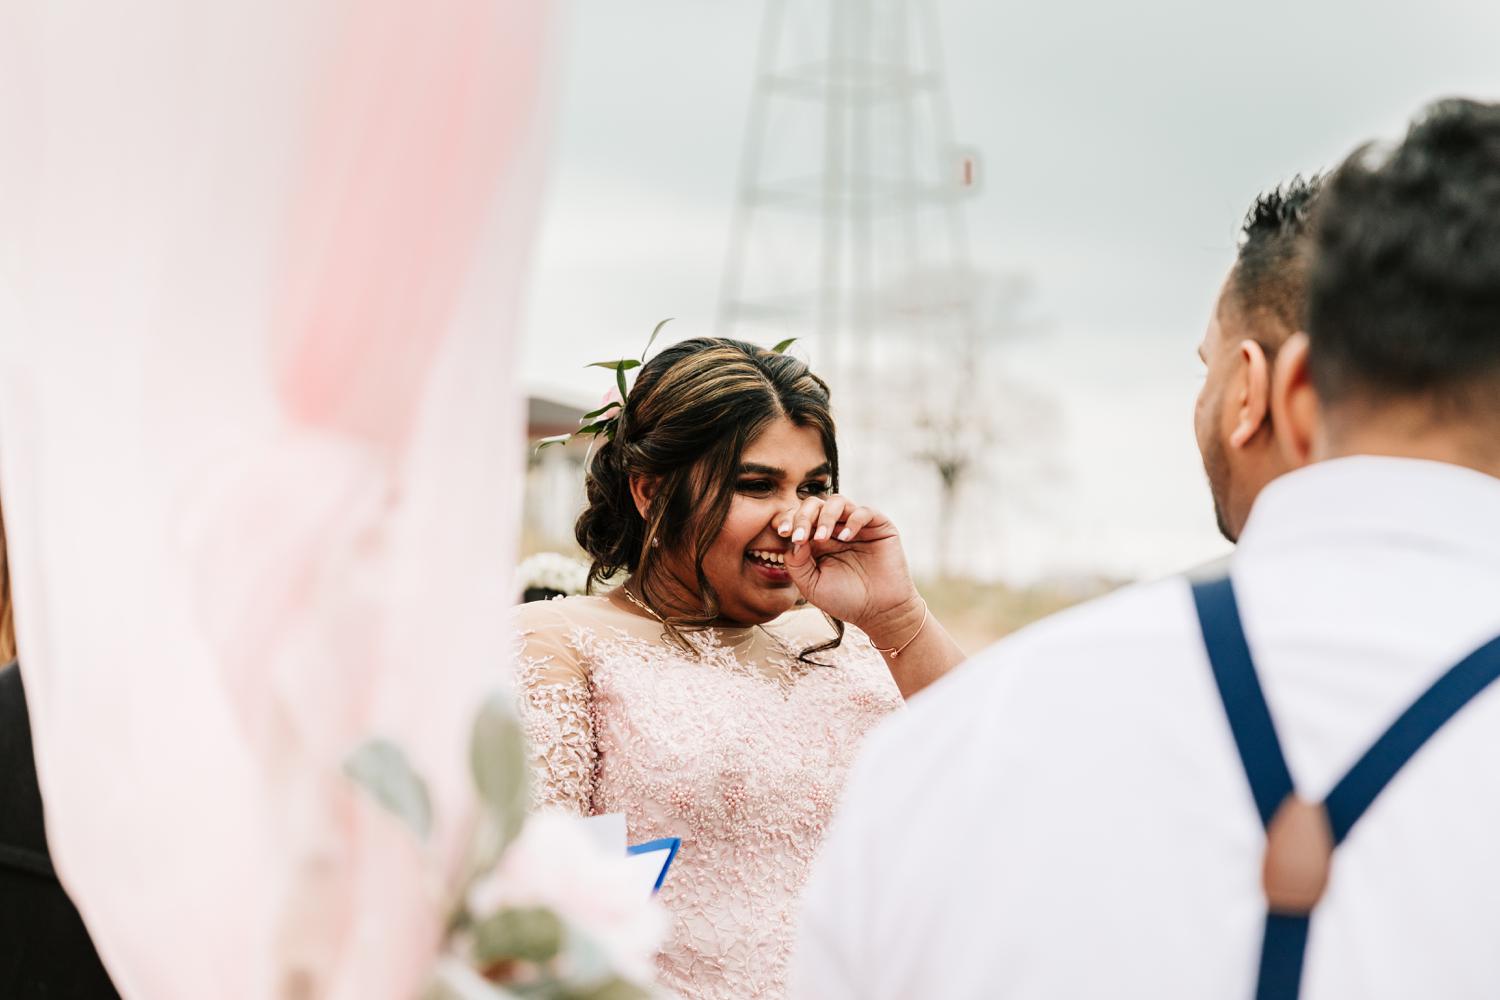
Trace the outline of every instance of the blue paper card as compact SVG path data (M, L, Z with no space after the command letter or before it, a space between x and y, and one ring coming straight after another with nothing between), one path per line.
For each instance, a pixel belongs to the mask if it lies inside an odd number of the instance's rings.
M631 856L647 855L657 853L662 855L660 868L652 892L659 892L666 878L669 869L678 852L681 842L680 838L669 837L658 839L627 847L627 854Z

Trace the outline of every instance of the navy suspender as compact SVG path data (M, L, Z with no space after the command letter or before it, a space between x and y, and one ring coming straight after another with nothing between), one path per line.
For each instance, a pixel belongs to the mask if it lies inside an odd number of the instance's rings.
M1279 808L1295 790L1248 648L1229 578L1193 584L1193 594L1212 670L1263 826L1269 827ZM1497 637L1445 673L1382 734L1326 797L1322 805L1336 847L1395 775L1446 722L1500 675L1500 641ZM1257 1000L1294 1000L1298 995L1311 912L1274 912L1268 909L1256 993Z
M1227 578L1193 585L1193 593L1213 673L1263 826L1268 827L1281 804L1295 789L1244 635L1231 583ZM1268 913L1264 930L1256 994L1257 1000L1296 998L1309 927L1309 915Z

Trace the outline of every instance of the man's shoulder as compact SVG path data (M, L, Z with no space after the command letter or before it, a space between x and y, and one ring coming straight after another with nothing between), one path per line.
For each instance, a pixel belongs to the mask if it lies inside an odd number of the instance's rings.
M1064 710L1077 703L1113 697L1120 689L1153 685L1155 675L1196 655L1198 639L1189 584L1183 576L1130 586L1041 620L983 650L911 700L907 711L895 715L873 733L865 755L907 761L933 754L949 758L972 755L979 744L1012 732L1029 731L1038 711L1052 716L1052 729L1061 736L1073 714Z
M1175 577L1129 586L1042 619L984 649L912 701L919 713L942 710L938 706L964 704L983 690L1028 685L1070 685L1091 672L1112 673L1130 669L1135 654L1180 643L1185 636L1191 636L1193 625L1191 595L1186 578Z

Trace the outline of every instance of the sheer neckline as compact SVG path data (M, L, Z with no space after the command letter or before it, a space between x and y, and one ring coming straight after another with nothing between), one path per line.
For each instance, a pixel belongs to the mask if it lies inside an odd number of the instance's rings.
M599 598L615 611L622 611L646 621L665 625L663 619L650 610L648 606L624 589L623 585L618 589L626 596L626 604L614 600L614 589L602 594L588 596ZM782 615L770 622L747 625L710 625L696 631L712 630L717 633L734 635L743 634L752 634L756 628L763 628L779 620Z
M574 623L604 630L618 638L669 653L674 658L713 666L775 685L787 698L813 665L799 658L802 651L823 641L796 619L808 615L808 608L796 608L761 626L713 626L681 632L691 649L686 649L668 637L661 622L625 607L605 593L561 599L575 609Z
M753 636L757 629L765 631L781 642L781 638L770 632L771 628L804 608L796 607L767 622L749 625L711 625L691 630L695 633L712 633L722 639L732 637L734 642L739 643L745 637ZM649 625L660 626L664 624L659 618L654 618L639 612L632 606L624 606L611 597L612 591L608 593L588 595L580 599L596 602L602 608Z

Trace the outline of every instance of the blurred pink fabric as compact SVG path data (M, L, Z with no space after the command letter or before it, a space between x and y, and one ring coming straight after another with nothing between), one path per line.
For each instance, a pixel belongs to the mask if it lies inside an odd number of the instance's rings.
M466 755L469 722L483 695L503 682L511 553L519 513L521 402L514 385L516 304L539 193L542 102L549 22L543 0L261 2L0 0L0 472L22 658L54 860L121 992L128 998L412 997L441 932L439 903L471 811ZM431 783L437 824L428 846L352 789L340 765L360 741L377 734L401 743Z

